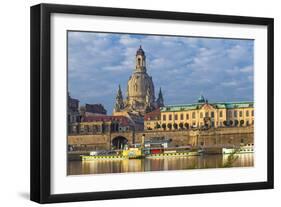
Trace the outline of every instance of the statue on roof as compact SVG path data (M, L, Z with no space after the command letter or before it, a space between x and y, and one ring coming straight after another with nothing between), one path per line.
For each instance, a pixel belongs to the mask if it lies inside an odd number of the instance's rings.
M202 96L202 93L198 99L198 103L205 103L206 101L203 95Z

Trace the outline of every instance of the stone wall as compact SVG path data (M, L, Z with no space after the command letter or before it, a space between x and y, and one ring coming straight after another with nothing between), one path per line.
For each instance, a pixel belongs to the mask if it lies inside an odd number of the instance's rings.
M182 146L186 145L199 146L209 147L218 146L233 146L231 145L239 146L241 143L246 144L250 144L254 143L253 127L234 127L232 128L220 128L212 129L201 131L197 130L195 131L191 130L173 131L157 131L135 132L127 132L99 134L87 135L78 135L68 136L68 144L76 146L86 146L91 147L95 149L111 149L111 144L113 139L117 137L123 137L127 139L129 144L137 143L141 143L141 139L143 134L145 134L145 140L154 137L163 137L172 139L171 146Z

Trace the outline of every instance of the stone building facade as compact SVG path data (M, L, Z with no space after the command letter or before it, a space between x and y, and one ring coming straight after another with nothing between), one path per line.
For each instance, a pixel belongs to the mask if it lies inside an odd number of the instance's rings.
M117 132L121 132L130 131L134 130L134 124L129 118L122 116L117 116L99 115L95 115L97 116L83 117L82 116L81 121L77 126L73 125L71 133L74 134L80 134L84 135L89 134L99 134Z
M68 132L70 132L72 127L72 126L77 125L77 124L80 120L79 105L79 100L71 97L69 93L68 92L67 109L67 120Z
M169 105L161 108L160 113L160 121L153 120L154 124L154 129L152 130L174 130L196 128L202 129L207 128L229 127L233 127L254 126L254 106L253 102L229 102L225 103L223 102L209 103L202 95L198 100L198 102L193 104L179 105ZM145 120L145 130L149 130L151 120ZM156 127L160 124L160 128Z

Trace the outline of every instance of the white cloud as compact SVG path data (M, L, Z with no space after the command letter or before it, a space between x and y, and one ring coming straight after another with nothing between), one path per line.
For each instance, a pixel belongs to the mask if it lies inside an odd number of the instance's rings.
M240 69L241 72L244 73L252 73L253 71L253 67L251 64L250 66L246 66Z
M178 102L183 103L194 102L203 90L206 96L216 101L235 98L251 97L248 93L252 93L250 89L236 94L237 85L241 88L252 88L253 64L253 49L252 44L248 41L205 38L193 38L157 36L134 35L95 33L70 33L69 38L70 42L69 47L69 81L70 87L78 97L84 100L99 101L103 101L107 107L112 107L117 87L119 83L123 86L123 93L125 93L127 81L134 69L135 65L135 54L140 44L146 53L148 74L153 77L155 88L162 86L162 90L165 91L165 99L167 103L174 103ZM107 96L105 97L99 92L102 87L106 92ZM176 96L179 90L181 94Z
M224 86L228 87L231 86L237 86L238 85L236 81L231 81L229 82L222 82L221 85Z

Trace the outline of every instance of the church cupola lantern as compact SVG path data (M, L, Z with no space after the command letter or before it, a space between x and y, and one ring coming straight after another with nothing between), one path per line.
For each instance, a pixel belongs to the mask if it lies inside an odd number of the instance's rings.
M140 46L136 53L136 71L139 72L146 72L146 57L144 52L141 46Z

